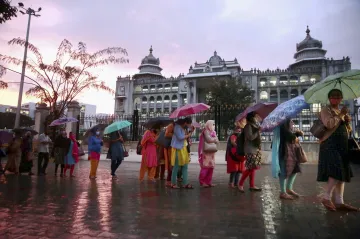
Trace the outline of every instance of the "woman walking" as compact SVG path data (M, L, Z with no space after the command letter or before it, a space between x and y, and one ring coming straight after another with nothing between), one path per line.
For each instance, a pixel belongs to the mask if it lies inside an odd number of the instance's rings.
M235 123L236 127L233 133L229 138L227 144L226 154L225 157L227 164L227 173L230 174L229 185L232 188L238 187L239 179L240 174L245 170L244 161L245 163L245 156L241 156L237 154L237 142L238 136L239 138L244 127L244 123L239 121Z
M16 132L13 141L10 143L7 154L8 155L8 159L6 164L4 168L4 173L7 171L15 173L16 175L19 174L19 167L21 159L22 149L21 151L22 139L20 133Z
M21 147L22 149L21 160L19 169L19 173L28 173L30 176L35 174L32 172L33 163L32 158L32 148L33 142L30 131L29 131L27 132L26 132L22 142L22 146Z
M245 192L243 186L245 181L249 176L250 186L250 191L261 191L261 188L255 187L255 172L260 168L261 162L261 150L260 152L261 147L260 126L259 127L260 116L254 112L252 112L247 115L246 119L247 123L244 129L244 152L246 157L245 166L245 170L242 175L239 185L239 191L243 193Z
M320 118L322 122L327 129L327 131L324 136L320 139L320 147L318 169L317 181L322 182L327 182L326 192L324 194L322 201L323 206L331 211L341 210L346 211L359 211L359 209L344 203L343 197L345 182L350 182L351 177L353 177L353 173L351 169L348 154L348 138L351 131L350 123L351 119L348 113L348 109L344 106L340 111L339 106L343 98L342 92L337 89L333 89L328 93L329 105L321 110ZM335 205L332 201L332 197L333 191L335 194Z
M272 157L272 162L273 168L277 168L281 170L277 172L274 170L273 175L276 179L279 175L280 185L280 199L288 200L292 200L300 196L293 190L293 185L296 178L297 173L301 173L300 162L296 155L296 148L299 143L298 137L303 136L303 132L299 131L293 132L294 123L290 118L286 122L276 128L275 127L273 142L279 141L279 145L278 148L273 148Z
M110 145L108 153L107 158L111 159L111 173L112 179L117 179L117 177L115 173L118 168L124 159L124 145L123 147L124 140L120 132L116 131L117 132L112 132L110 135Z
M215 154L217 150L217 145L219 142L214 129L215 125L213 120L208 120L205 125L205 129L203 131L200 136L198 151L200 167L201 167L199 178L200 186L207 188L216 186L212 183L212 179L215 163ZM206 149L207 146L212 149Z
M65 161L64 176L66 176L67 169L70 169L70 177L74 177L73 172L74 172L75 164L79 162L79 150L75 136L71 131L69 134L70 143L69 150L66 156Z
M101 148L103 144L103 142L101 138L100 137L100 132L97 128L93 128L91 131L92 134L89 139L88 146L89 159L91 164L90 169L89 179L95 179L100 158L101 152Z
M172 183L171 182L172 175L171 156L171 144L169 147L165 147L164 149L165 167L167 169L168 173L167 172L166 186L171 187ZM165 138L166 138L171 141L172 141L172 139L174 132L175 123L173 122L166 127L165 132Z
M158 158L157 160L156 144L155 143L157 135L157 129L148 129L144 134L143 138L141 142L142 148L142 158L139 176L139 180L142 182L147 171L148 180L152 181L153 183L155 180L155 176Z
M171 178L172 183L171 188L176 189L180 189L177 185L177 176L179 167L182 167L182 173L183 179L182 184L184 185L183 188L188 189L193 189L192 185L188 183L188 173L189 155L187 149L187 139L192 136L190 132L186 134L185 130L187 123L185 119L179 119L176 123L174 129L174 134L172 138L171 147L171 164L173 167Z
M67 134L65 130L66 129L62 129L61 128L60 133L57 137L54 142L53 155L53 156L55 159L55 176L57 176L57 171L60 164L61 168L60 177L63 177L65 162L65 158L67 155L68 154L71 142L69 138L67 138Z

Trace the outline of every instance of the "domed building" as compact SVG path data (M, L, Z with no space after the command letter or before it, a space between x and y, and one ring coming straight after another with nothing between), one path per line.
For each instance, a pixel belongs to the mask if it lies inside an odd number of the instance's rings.
M220 57L216 50L213 54L205 63L195 63L190 66L188 74L184 75L180 73L178 77L165 78L161 73L160 60L153 55L153 49L151 46L149 54L143 58L139 67L139 72L133 76L122 77L118 77L117 83L115 105L115 114L132 114L134 109L138 109L143 114L153 114L157 113L167 115L178 107L187 103L206 102L206 88L210 81L235 78L255 92L255 97L257 102L276 102L281 103L304 93L310 86L330 75L351 69L351 65L349 57L337 60L326 58L326 52L321 41L314 38L310 35L310 30L307 26L305 39L296 45L296 51L294 55L295 62L289 65L287 69L260 70L255 68L248 70L242 69L236 58L229 61ZM310 122L305 121L298 121L298 125L306 125L310 126ZM320 109L318 105L313 105L311 111L316 111Z

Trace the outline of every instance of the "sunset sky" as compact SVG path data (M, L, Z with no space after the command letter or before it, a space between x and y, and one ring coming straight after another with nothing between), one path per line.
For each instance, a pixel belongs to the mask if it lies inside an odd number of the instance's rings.
M24 5L35 8L42 7L41 17L32 19L30 35L30 42L38 47L47 61L52 62L55 58L57 48L64 37L75 45L80 41L85 42L91 52L113 46L127 48L130 64L114 65L103 68L99 74L99 78L115 89L116 77L136 73L143 57L147 55L151 44L154 50L153 54L158 57L165 76L177 76L181 73L187 73L190 66L196 62L206 62L215 50L223 58L230 60L237 58L242 68L247 69L256 67L262 70L279 68L284 69L294 61L295 45L305 38L306 25L310 26L311 36L323 42L323 48L327 50L327 57L337 59L346 56L350 57L353 69L360 69L360 0L271 0L152 0L106 0L100 1L90 0L23 0ZM0 25L0 53L22 58L23 48L7 45L8 40L19 37L25 38L27 21L27 17L19 14L17 18ZM113 113L114 105L113 96L103 92L86 91L77 99L82 102L97 105L97 113ZM16 105L19 85L12 83L9 89L0 91L0 104ZM9 81L19 81L21 76L9 72L2 80ZM23 102L39 100L24 97ZM20 72L22 67L10 67Z

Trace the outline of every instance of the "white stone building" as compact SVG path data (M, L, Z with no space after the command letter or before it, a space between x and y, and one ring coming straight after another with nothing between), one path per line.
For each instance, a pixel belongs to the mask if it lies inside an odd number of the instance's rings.
M309 27L306 31L305 39L296 45L296 51L294 55L295 62L291 63L287 69L261 70L254 68L247 70L241 68L236 58L230 61L221 58L216 51L205 63L196 63L191 66L187 75L181 74L177 77L166 78L161 73L160 60L154 56L152 46L149 54L141 62L138 73L132 76L120 77L117 78L114 113L117 115L128 114L132 114L134 109L138 109L142 114L159 112L166 114L171 112L178 107L188 103L201 102L205 102L206 96L206 89L209 81L231 78L237 79L243 84L254 90L257 102L276 102L280 103L304 93L310 86L330 75L351 69L351 65L349 57L337 60L326 58L326 50L322 48L322 42L311 37ZM313 111L319 110L317 105L313 105Z

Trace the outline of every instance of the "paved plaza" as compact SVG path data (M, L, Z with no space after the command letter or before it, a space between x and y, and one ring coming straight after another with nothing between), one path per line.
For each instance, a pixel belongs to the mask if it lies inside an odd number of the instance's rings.
M303 165L303 174L299 176L295 184L295 189L304 196L296 201L279 201L278 196L279 186L277 180L270 176L270 166L263 166L256 176L256 184L264 190L259 193L246 191L245 195L227 187L228 176L224 165L217 165L214 178L217 187L207 189L199 188L197 181L199 166L193 163L189 167L190 180L195 186L194 190L177 190L165 188L165 182L149 183L139 183L137 179L140 163L124 162L118 169L118 181L111 181L109 173L110 161L101 161L98 172L98 178L95 182L88 179L89 162L85 160L78 164L75 178L56 178L53 174L53 164L49 168L47 177L9 175L0 179L0 238L147 238L250 238L254 239L269 238L360 238L360 213L326 212L320 204L317 196L321 193L322 185L315 182L317 166L313 165ZM354 172L357 177L345 187L345 198L347 202L360 207L360 166L354 166Z

